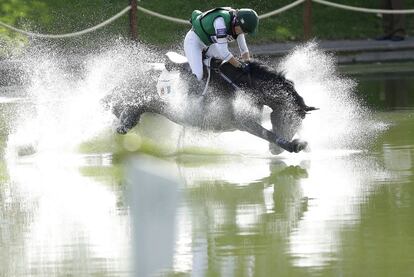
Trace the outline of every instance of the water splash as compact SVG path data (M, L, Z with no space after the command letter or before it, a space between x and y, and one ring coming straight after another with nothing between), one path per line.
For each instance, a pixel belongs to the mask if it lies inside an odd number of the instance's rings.
M12 150L29 149L36 149L36 152L53 151L71 151L82 142L97 136L112 126L113 116L109 111L105 111L100 100L106 95L120 88L127 87L132 79L146 80L140 76L144 76L144 64L149 61L154 61L157 56L147 48L141 45L131 45L123 41L119 41L109 49L84 56L65 55L44 47L34 47L30 49L20 58L23 74L27 81L23 93L26 100L18 109L18 115L8 139L8 145Z
M321 109L313 112L305 118L302 129L300 133L301 137L309 142L313 150L330 149L356 149L365 146L375 138L377 133L386 128L385 124L375 120L372 114L356 97L356 82L349 78L342 76L338 73L335 58L332 54L327 53L319 49L316 42L311 42L296 48L283 60L279 66L279 70L286 72L286 77L294 81L296 89L309 106L314 106Z
M120 90L124 93L136 93L136 87L144 89L154 88L156 78L148 72L148 62L160 62L164 55L153 51L142 45L131 45L119 40L109 49L77 58L63 55L55 51L49 51L43 47L33 47L23 57L23 70L29 82L25 88L25 95L31 100L18 110L19 115L7 144L12 148L17 148L27 152L52 150L56 151L70 151L82 142L101 135L106 129L111 129L114 117L102 107L100 100L106 95ZM300 136L309 142L313 150L332 149L360 149L385 126L374 120L368 109L362 106L355 97L355 82L338 74L334 57L320 50L317 44L313 42L296 48L279 64L278 69L286 72L287 78L293 80L298 91L304 98L307 104L321 109L306 117ZM156 135L157 142L173 145L174 152L183 148L195 146L220 149L227 153L237 153L259 155L269 155L267 142L244 132L237 132L214 134L174 126L173 128L165 128L166 132ZM245 99L238 98L234 103L235 107L244 112L248 111ZM177 97L172 104L177 107L177 112L186 105L178 101L187 101L185 97ZM147 101L145 93L133 98L133 101ZM267 111L264 117L264 126L270 128ZM140 132L144 134L151 128L141 128ZM74 70L73 63L78 64Z
M122 43L108 50L86 56L82 56L82 60L74 61L71 57L43 48L31 48L21 59L23 76L27 81L21 92L24 100L15 105L17 114L12 121L6 149L7 180L4 185L9 186L13 193L9 205L23 207L21 214L10 213L19 225L10 229L18 238L17 249L19 249L19 268L15 269L15 263L10 263L10 271L17 270L27 272L50 272L64 264L67 271L77 275L101 270L103 264L107 272L123 272L129 269L129 262L125 255L130 249L129 228L130 224L128 216L120 214L119 198L120 194L116 186L112 186L114 176L108 178L100 174L97 181L95 174L90 175L84 171L91 168L106 171L111 163L111 158L104 155L86 157L77 155L74 150L81 142L100 135L111 127L113 117L109 111L104 111L99 100L108 93L127 82L130 76L135 76L139 70L135 63L142 57L137 53L142 50L137 46L124 45ZM67 264L68 257L75 261L76 267Z
M288 79L293 81L298 92L309 106L314 106L321 109L310 113L303 121L303 126L298 135L302 139L308 141L313 153L330 155L334 153L339 156L350 154L365 148L376 138L378 134L387 128L387 124L377 120L369 109L363 105L357 97L356 87L357 83L353 80L338 73L335 57L331 54L321 50L316 42L311 42L297 47L276 66L277 70L285 72ZM220 147L231 153L241 153L251 155L269 155L268 143L244 132L234 132L232 133L224 133L214 140L215 145ZM268 112L263 117L263 124L267 129L271 128ZM244 101L235 101L234 104L237 109L246 110ZM281 157L297 155L284 152Z

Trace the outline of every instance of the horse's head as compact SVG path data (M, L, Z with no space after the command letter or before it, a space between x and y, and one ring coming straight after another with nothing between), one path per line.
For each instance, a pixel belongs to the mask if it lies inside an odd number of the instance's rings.
M236 68L228 63L221 65L217 62L215 63L216 67L215 70L224 75L236 85L259 98L261 103L275 109L283 107L292 110L298 111L299 115L303 118L307 112L315 109L316 108L306 106L302 97L295 91L294 83L286 78L284 72L279 72L257 61L254 60L249 63L250 71L249 73L243 72L240 68Z

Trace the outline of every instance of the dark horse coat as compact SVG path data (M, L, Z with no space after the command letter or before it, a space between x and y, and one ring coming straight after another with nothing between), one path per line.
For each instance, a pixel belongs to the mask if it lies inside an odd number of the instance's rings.
M181 83L180 92L169 99L161 97L157 92L156 84L159 73L150 71L140 80L135 80L134 85L128 88L123 88L106 98L105 103L111 107L114 114L119 118L118 133L124 134L138 123L141 115L146 112L160 114L179 124L219 132L239 130L245 131L268 141L270 150L274 154L278 154L283 151L282 148L290 152L299 152L306 147L307 143L299 140L292 140L307 112L315 108L306 106L302 98L296 91L292 82L286 79L283 74L275 71L257 61L250 62L250 72L246 73L228 63L222 64L220 60L213 60L211 62L211 77L206 94L202 96L199 88L194 88L192 78L185 65L175 65L170 62L166 62L166 68L180 72ZM267 106L272 109L271 116L272 130L267 130L260 125L263 106Z

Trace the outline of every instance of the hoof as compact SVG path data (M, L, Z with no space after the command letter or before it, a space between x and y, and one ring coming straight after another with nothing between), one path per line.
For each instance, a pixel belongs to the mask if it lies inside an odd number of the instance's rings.
M307 148L308 144L306 141L301 141L303 140L296 139L290 142L282 138L279 138L277 141L277 145L287 151L297 153Z
M296 139L291 142L291 143L293 147L293 152L298 153L303 150L306 150L308 146L308 143L306 141L298 140L300 139Z

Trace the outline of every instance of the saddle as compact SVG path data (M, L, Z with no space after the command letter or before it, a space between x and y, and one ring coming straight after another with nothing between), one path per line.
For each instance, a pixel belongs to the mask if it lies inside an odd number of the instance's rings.
M204 72L206 73L207 77L204 84L200 84L193 78L192 73L190 66L186 57L175 52L169 52L165 54L167 58L165 64L165 68L158 79L157 88L158 93L161 97L165 97L168 95L174 94L178 88L179 82L182 78L188 80L188 84L191 89L198 92L197 94L204 95L206 94L209 85L212 66L217 69L221 61L215 59L209 58L203 58Z
M223 80L233 87L234 90L241 90L225 73L221 72L220 68L222 64L222 60L214 58L207 57L203 51L203 67L205 75L207 75L205 82L205 85L201 85L195 81L195 79L191 77L192 73L190 66L186 57L175 52L167 52L166 55L167 58L165 64L165 68L167 72L163 72L159 79L159 83L166 84L167 80L173 78L173 79L178 78L177 73L188 77L189 85L193 90L198 91L202 91L201 95L205 95L208 89L212 70L216 72ZM171 92L171 87L168 89L160 89L163 91Z

